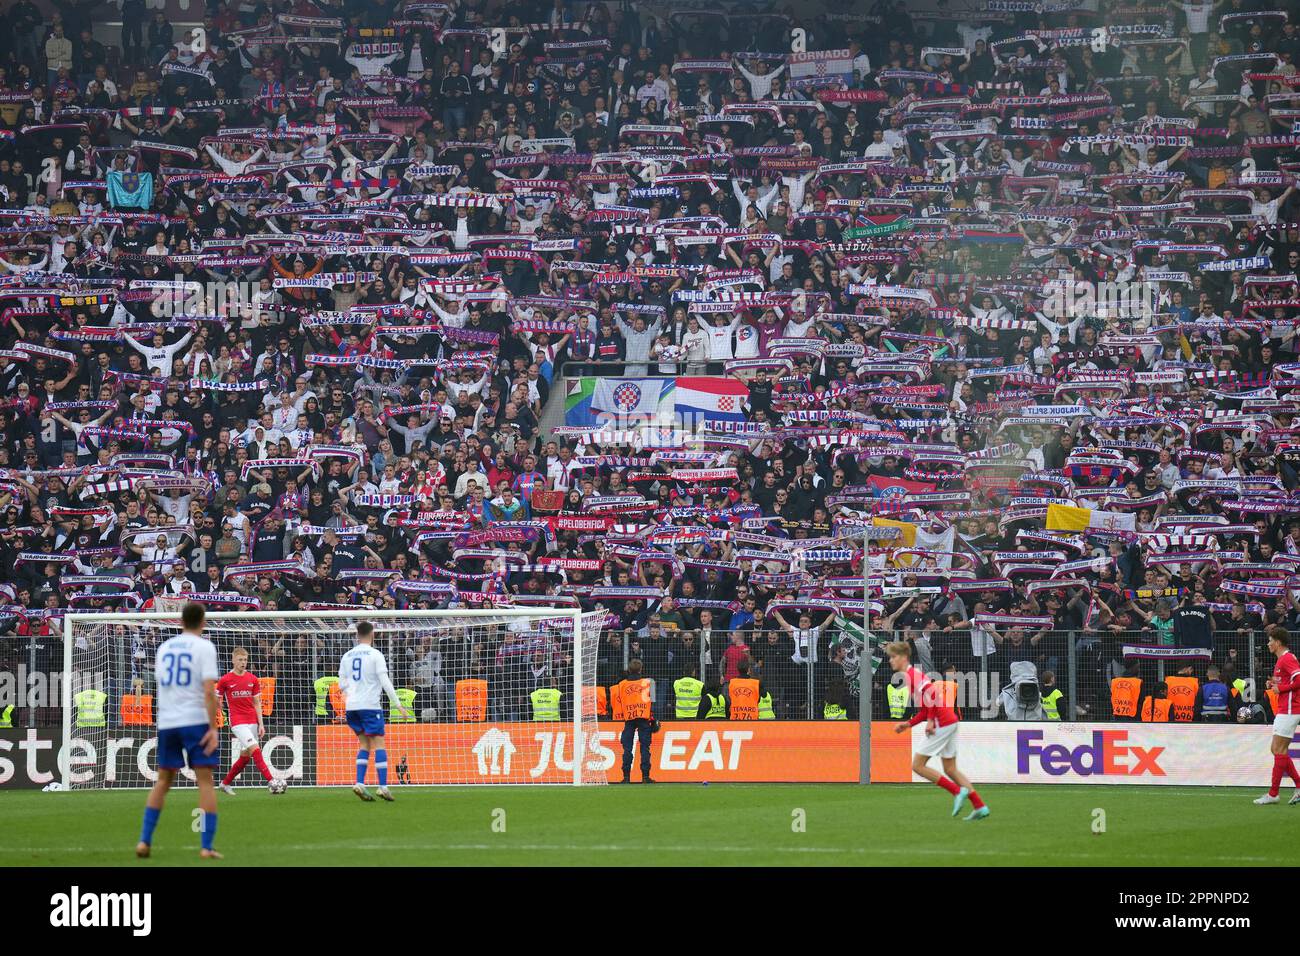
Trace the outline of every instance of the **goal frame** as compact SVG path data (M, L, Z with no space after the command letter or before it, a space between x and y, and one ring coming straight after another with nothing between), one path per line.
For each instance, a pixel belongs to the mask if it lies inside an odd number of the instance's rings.
M456 620L484 618L546 619L569 618L574 636L572 704L573 761L572 786L582 786L583 766L586 758L587 742L583 731L584 707L583 686L588 675L594 682L595 674L587 675L584 670L580 643L584 611L579 607L508 607L497 609L373 610L359 607L354 610L332 608L310 611L209 612L204 616L211 621L258 620L296 620L300 621L337 619L396 620ZM64 678L61 683L62 734L65 748L72 741L72 706L73 622L102 623L122 623L123 619L179 619L179 611L161 610L135 613L94 612L64 615L62 626ZM60 771L64 792L71 791L71 759L62 759Z

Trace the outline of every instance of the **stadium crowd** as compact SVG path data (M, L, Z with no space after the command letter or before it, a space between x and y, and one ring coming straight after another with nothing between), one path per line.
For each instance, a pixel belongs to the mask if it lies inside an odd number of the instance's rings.
M200 28L123 0L120 47L97 40L107 4L16 0L0 43L0 607L10 634L54 634L68 611L152 608L157 597L199 596L211 609L418 608L551 604L608 611L599 674L609 684L632 656L666 689L691 668L711 687L748 670L774 692L777 716L855 712L865 529L895 526L899 538L872 543L871 631L910 638L927 671L1075 673L1080 715L1110 716L1112 678L1216 667L1227 683L1253 672L1262 626L1297 626L1300 216L1295 191L1300 122L1298 9L1257 9L1253 2L942 2L923 15L891 0L754 14L606 2L208 2ZM561 376L725 375L747 384L744 412L645 425L630 416L595 427L542 425ZM508 646L445 654L445 681L513 666ZM520 649L538 681L565 668L561 643Z

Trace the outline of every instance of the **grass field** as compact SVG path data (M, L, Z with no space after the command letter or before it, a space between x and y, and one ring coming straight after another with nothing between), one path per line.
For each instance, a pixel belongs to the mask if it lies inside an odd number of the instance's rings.
M981 790L994 814L985 821L968 823L950 816L951 797L928 785L657 785L596 788L531 787L395 788L396 803L363 804L346 789L292 789L282 797L252 788L221 799L217 848L235 865L681 865L686 852L694 865L963 865L1164 866L1292 865L1300 806L1253 806L1256 791L1236 788L1088 786L990 786ZM165 866L198 864L198 834L190 830L195 793L173 792L156 833L152 860L134 858L145 791L9 792L0 796L0 866ZM1106 833L1093 834L1094 808L1105 810ZM795 809L804 810L806 832L794 832ZM496 810L504 810L505 833L493 831Z

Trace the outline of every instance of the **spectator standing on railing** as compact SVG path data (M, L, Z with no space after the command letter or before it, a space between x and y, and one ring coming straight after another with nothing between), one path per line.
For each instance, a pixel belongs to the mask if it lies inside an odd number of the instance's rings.
M636 315L630 325L616 314L615 323L625 342L625 353L623 358L628 364L624 373L630 377L646 376L652 347L662 325L662 319L658 318L649 325L641 315Z

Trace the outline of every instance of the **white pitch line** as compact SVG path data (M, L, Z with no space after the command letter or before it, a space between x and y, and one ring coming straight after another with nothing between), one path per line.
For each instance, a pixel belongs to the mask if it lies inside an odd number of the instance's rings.
M674 853L708 851L738 854L760 854L764 853L795 854L850 855L856 856L889 855L896 859L900 853L916 856L961 857L1019 857L1041 859L1042 851L1018 851L900 847L865 848L861 847L773 847L690 845L531 844L489 843L466 844L356 843L339 842L285 845L275 848L282 851L309 852L332 850L452 852L492 850L539 852L593 852L624 853L629 851ZM1281 864L1289 857L1209 856L1198 854L1193 858L1199 862L1243 862ZM88 852L104 852L85 848L0 848L1 854ZM1111 860L1110 855L1093 853L1058 853L1052 853L1057 858ZM1125 853L1124 859L1147 860L1168 863L1171 858L1167 855ZM177 847L183 850L198 850L198 845Z

